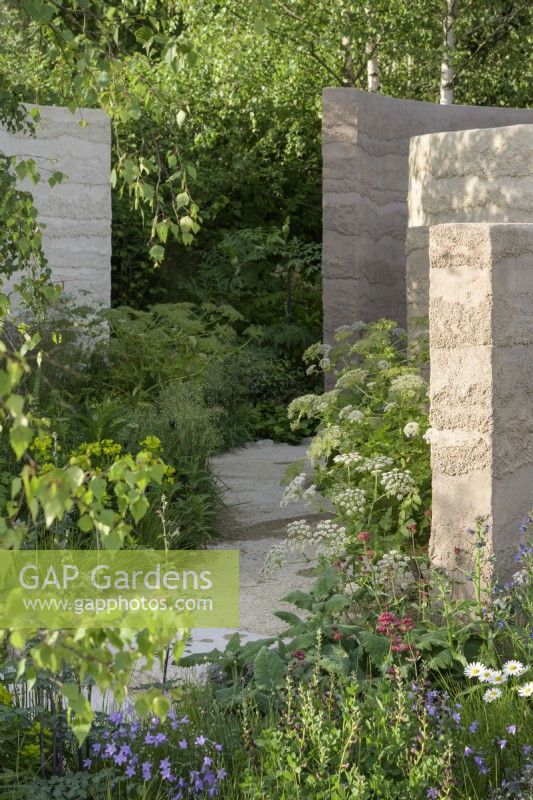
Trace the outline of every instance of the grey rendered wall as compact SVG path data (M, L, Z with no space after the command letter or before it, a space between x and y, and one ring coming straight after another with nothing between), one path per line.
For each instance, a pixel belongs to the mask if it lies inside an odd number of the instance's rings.
M370 321L383 317L395 319L402 325L406 324L405 250L408 219L409 142L411 137L427 133L502 126L520 123L533 123L533 110L438 105L410 100L399 100L354 89L325 89L323 100L323 291L325 340L329 341L336 327L358 320Z
M46 226L43 235L43 248L51 268L53 281L59 283L80 302L99 307L109 306L111 289L111 198L109 181L111 141L110 121L106 114L99 110L84 109L74 114L64 107L39 106L41 117L35 137L19 134L14 135L0 129L0 153L36 160L42 180L36 185L24 183L22 187L32 192L40 221ZM51 188L47 180L53 171L62 171L67 177L63 182ZM88 124L79 126L81 118Z

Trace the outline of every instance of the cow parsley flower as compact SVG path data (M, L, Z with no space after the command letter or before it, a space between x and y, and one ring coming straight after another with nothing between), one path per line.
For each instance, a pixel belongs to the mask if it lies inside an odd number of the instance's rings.
M409 470L402 471L394 467L391 471L383 473L380 481L387 495L395 497L400 501L410 494L415 487L415 483Z
M360 516L364 513L366 502L366 494L363 489L355 488L348 488L336 493L331 498L333 503L345 514L349 516Z
M339 415L340 419L355 423L363 420L364 416L363 412L358 409L354 409L352 405L347 405L340 410Z
M409 439L410 438L414 438L418 436L420 431L420 427L418 423L414 421L411 421L406 424L403 430L404 436Z
M350 453L341 454L334 456L333 461L335 463L343 466L350 467L358 464L363 461L363 457L357 452L355 451Z
M355 472L361 473L368 472L371 474L384 471L386 468L391 467L394 463L392 459L386 456L373 456L375 457L365 459L362 463L355 467Z
M391 382L389 389L389 395L392 400L397 400L411 402L421 401L427 395L427 383L421 376L413 373L405 373L394 378Z
M284 507L297 502L302 499L304 485L307 477L305 473L300 473L286 487L279 506Z

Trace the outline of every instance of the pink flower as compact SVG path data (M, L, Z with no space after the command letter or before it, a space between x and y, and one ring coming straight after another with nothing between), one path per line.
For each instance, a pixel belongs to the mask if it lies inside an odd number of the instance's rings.
M357 537L358 541L363 542L364 542L368 541L370 537L369 533L365 531L362 531L358 533Z

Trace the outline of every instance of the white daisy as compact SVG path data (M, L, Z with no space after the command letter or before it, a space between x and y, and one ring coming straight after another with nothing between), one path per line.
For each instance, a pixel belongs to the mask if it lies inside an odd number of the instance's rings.
M503 673L509 677L517 677L523 674L526 670L526 668L520 661L511 660L506 662L503 666Z
M471 678L479 678L482 673L487 669L482 663L478 662L472 662L465 667L464 673L466 677Z
M518 694L522 697L533 697L533 681L529 681L518 688Z
M493 670L492 673L490 683L494 685L499 685L504 684L507 680L507 676L500 670Z
M478 677L481 682L492 683L492 680L494 672L491 668L486 667L485 666Z
M484 701L487 703L491 703L501 697L502 693L499 688L490 688L492 689L487 689L483 696Z

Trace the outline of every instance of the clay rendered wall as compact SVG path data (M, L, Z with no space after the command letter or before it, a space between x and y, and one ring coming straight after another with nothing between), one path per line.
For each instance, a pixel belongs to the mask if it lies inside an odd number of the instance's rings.
M41 117L35 137L22 134L12 134L0 129L0 153L36 160L42 179L36 186L28 181L21 185L32 193L40 221L46 226L43 235L43 248L51 268L53 281L61 283L78 301L100 307L110 305L111 282L111 198L109 178L110 172L111 135L109 118L103 111L84 109L74 114L64 107L39 106ZM62 183L50 188L47 178L55 171L63 172L67 176ZM79 126L81 118L88 124Z
M408 226L406 244L406 291L408 328L413 327L412 323L415 317L427 317L429 305L429 260L428 235L430 226L450 222L507 222L526 223L532 221L533 207L533 125L522 124L488 129L477 129L451 133L428 134L411 139L409 161Z
M498 577L508 580L518 568L515 560L520 540L519 525L533 504L533 314L533 224L478 224L450 223L429 228L430 283L431 445L433 499L430 551L432 562L463 583L472 566L474 541L467 531L480 516L488 522L486 541Z
M382 317L393 318L402 325L406 324L405 252L408 217L409 143L411 137L434 132L505 126L520 123L533 123L533 110L438 105L410 100L400 100L349 88L325 89L323 100L323 281L324 327L325 340L329 342L336 327L359 320L369 321Z

